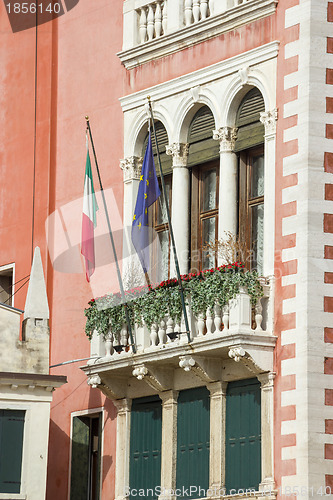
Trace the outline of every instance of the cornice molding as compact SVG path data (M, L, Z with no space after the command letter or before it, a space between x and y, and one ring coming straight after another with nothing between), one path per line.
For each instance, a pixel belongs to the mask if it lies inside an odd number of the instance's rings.
M182 28L174 32L145 43L136 46L128 50L122 51L117 54L125 68L129 70L153 60L170 55L174 53L215 37L216 37L262 18L269 16L275 13L277 4L277 0L253 0L244 3L217 15L212 16L203 20Z

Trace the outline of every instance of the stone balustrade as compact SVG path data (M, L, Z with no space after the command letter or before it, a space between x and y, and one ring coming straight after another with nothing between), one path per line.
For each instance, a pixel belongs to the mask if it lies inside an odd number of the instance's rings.
M208 0L184 0L184 16L185 26L188 26L194 23L196 23L209 17L210 15L210 7L213 3Z
M215 306L213 310L208 309L205 314L199 314L197 318L188 307L188 316L191 333L191 339L192 343L201 342L214 338L236 335L249 335L258 334L268 335L272 334L272 326L269 296L270 284L265 284L264 289L264 295L258 302L254 308L251 304L250 296L242 286L237 296L221 309L219 305ZM185 344L188 342L184 321L177 322L175 318L166 317L158 323L153 323L150 329L146 327L136 327L134 331L136 345L138 352L147 352ZM119 331L115 332L110 329L105 341L95 334L92 343L92 355L99 355L103 359L109 359L117 356L120 352L124 355L131 353L127 324Z
M247 22L249 15L252 21L272 14L276 11L277 0L128 0L124 0L123 7L123 42L122 51L117 54L127 70L150 61L173 53L196 44L212 37L212 33L216 36L226 33L235 27L241 26Z
M138 15L139 23L139 27L137 39L140 44L144 43L160 37L167 32L167 0L156 0L138 8L136 11Z

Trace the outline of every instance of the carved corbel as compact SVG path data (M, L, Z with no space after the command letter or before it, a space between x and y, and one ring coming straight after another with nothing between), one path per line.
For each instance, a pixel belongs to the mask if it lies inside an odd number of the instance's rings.
M167 370L149 366L142 364L135 367L132 372L133 376L140 380L144 380L150 387L159 392L164 391L170 389L172 377L171 370Z
M205 383L210 383L220 379L221 371L221 367L219 362L214 360L209 359L200 357L195 357L188 355L180 356L179 366L185 370L183 371L191 371L201 379Z
M125 379L116 378L112 377L104 377L101 379L100 377L100 383L97 387L101 390L101 392L105 395L110 399L114 400L115 399L121 399L125 397L126 393L126 389L127 385ZM89 380L88 383L90 386Z
M240 362L251 372L256 375L262 373L267 370L260 367L254 360L251 355L240 346L238 346L230 349L228 354L230 358L235 360L235 362Z

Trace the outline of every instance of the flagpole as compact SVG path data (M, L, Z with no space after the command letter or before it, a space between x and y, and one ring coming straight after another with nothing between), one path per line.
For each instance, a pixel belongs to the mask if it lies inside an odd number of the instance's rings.
M109 234L113 252L116 265L116 268L120 291L123 302L128 329L133 353L135 354L136 352L130 320L127 305L125 300L125 296L121 274L117 257L116 249L112 232L110 220L108 214L107 206L106 202L103 188L99 169L91 130L90 125L89 118L87 115L85 118L86 120L94 156L96 168L99 180L100 188L106 216L108 226Z
M188 343L191 343L190 333L188 319L185 303L184 292L180 274L179 264L176 249L174 237L169 208L167 200L165 183L159 151L152 109L150 97L148 95L148 101L152 124L154 136L157 152L157 156L159 164L163 197L166 209L167 216L170 234L171 239L171 243L174 259L179 288L179 289L184 317L186 332L188 340Z

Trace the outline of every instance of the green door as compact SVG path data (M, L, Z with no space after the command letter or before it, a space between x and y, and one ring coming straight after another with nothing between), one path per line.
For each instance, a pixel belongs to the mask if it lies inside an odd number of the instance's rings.
M235 490L252 488L258 490L259 484L261 480L261 395L260 384L256 378L234 382L229 382L227 389L226 412L226 485L227 495L231 489Z
M205 491L209 486L209 457L210 435L210 403L209 392L206 387L202 387L193 389L181 391L178 398L177 427L177 460L176 479L177 489L188 490L179 498L199 498L205 496ZM189 490L192 485L192 491Z
M20 493L21 483L22 456L23 448L23 437L24 429L25 411L21 410L0 410L0 493Z
M70 500L99 500L100 482L101 443L101 428L102 422L101 413L97 416L87 416L73 417L72 440L71 475L70 496Z
M161 400L156 396L151 397L134 399L132 403L131 420L130 445L130 490L133 492L131 498L136 498L140 496L139 489L145 492L141 497L152 499L156 499L155 488L160 486L161 474L161 448L162 426L162 409Z

